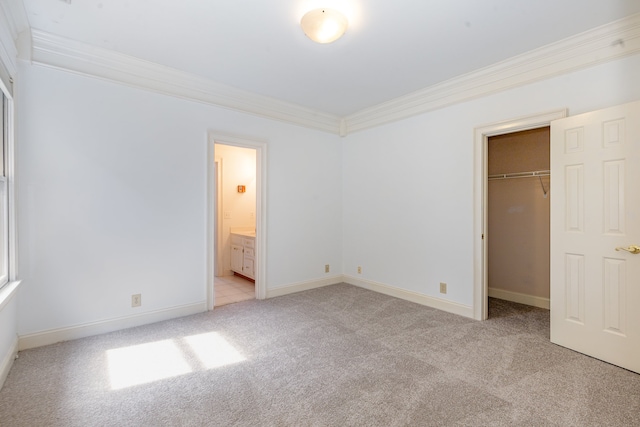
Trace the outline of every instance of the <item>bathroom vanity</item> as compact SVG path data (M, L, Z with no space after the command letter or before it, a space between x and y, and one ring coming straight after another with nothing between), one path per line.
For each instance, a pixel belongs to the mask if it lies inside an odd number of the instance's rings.
M231 269L233 272L251 279L255 281L255 232L243 232L237 231L231 233Z

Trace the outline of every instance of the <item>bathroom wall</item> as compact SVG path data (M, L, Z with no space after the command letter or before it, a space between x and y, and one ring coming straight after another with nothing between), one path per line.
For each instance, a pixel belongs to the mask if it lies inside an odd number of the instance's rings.
M218 275L231 275L230 252L231 248L230 233L234 228L251 228L255 230L256 222L255 216L256 210L256 150L220 144L215 144L215 158L221 170L221 178L222 214L219 219L222 223L222 237L223 245L221 249L223 256L223 271L219 271ZM246 193L239 193L237 189L238 185L245 185Z
M520 297L499 292L504 291L541 298L548 301L549 297L550 199L552 193L544 194L550 187L550 177L519 178L488 180L488 281L491 295L508 299ZM550 169L549 127L497 136L489 138L488 171L489 175L546 170Z

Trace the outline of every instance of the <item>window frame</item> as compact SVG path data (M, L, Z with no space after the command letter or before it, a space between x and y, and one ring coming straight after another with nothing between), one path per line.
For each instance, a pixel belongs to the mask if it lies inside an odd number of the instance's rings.
M1 113L2 117L1 140L3 153L0 171L0 190L3 185L5 191L0 191L0 197L4 200L0 200L0 227L4 228L4 233L0 234L5 236L5 242L0 242L4 247L4 261L6 266L5 275L0 270L0 290L17 280L17 251L15 191L14 178L14 141L15 129L14 100L11 94L4 90L5 88L0 86L0 100L3 106Z
M0 94L0 128L1 132L0 139L0 289L9 282L9 262L8 210L8 181L6 175L6 148L8 137L9 122L8 121L8 99L2 91Z

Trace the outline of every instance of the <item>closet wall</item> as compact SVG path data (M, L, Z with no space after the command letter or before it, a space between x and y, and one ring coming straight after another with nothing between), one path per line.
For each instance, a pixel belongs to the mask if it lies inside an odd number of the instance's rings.
M488 273L489 295L496 297L548 308L549 293L550 197L550 176L538 177L491 179L491 175L550 170L549 127L538 129L491 137L488 144L488 173L490 178L488 184Z

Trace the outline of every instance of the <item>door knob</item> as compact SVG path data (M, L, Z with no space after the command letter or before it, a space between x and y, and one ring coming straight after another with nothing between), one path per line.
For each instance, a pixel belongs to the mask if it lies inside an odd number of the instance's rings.
M631 245L627 248L621 247L617 247L615 248L617 252L618 251L623 250L631 253L632 254L636 254L640 253L640 246L635 245Z

